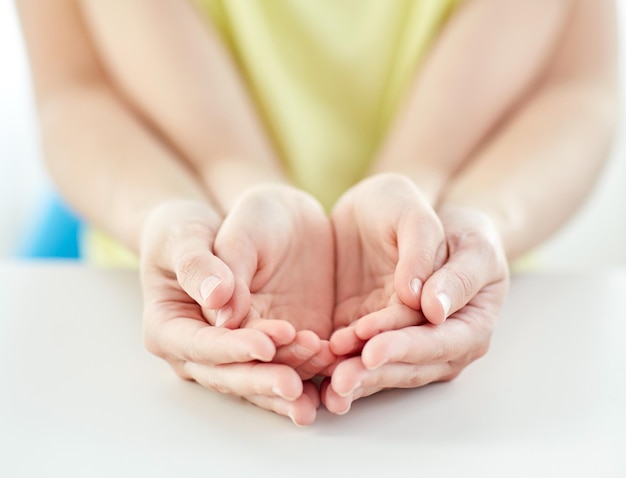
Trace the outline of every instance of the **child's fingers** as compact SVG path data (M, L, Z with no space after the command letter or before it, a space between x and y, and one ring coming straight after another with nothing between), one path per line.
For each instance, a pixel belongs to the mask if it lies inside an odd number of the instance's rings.
M298 331L292 343L283 346L278 348L274 360L275 363L282 363L296 369L309 360L320 350L321 346L319 337L314 332L307 330Z
M337 358L330 349L330 343L326 340L322 340L320 343L320 350L315 355L295 369L303 380L307 380L317 375L330 375L330 367L336 362Z
M406 327L420 324L426 321L422 313L411 308L401 303L397 303L385 308L371 313L359 319L353 324L356 334L361 340L366 341L378 334L385 331L400 329Z
M257 330L262 332L272 339L276 347L284 346L292 343L296 337L296 330L292 323L282 320L269 320L260 318L253 310L242 325L246 328Z
M357 336L355 326L352 325L335 331L330 338L330 349L334 355L341 356L354 354L360 352L365 342L365 341Z

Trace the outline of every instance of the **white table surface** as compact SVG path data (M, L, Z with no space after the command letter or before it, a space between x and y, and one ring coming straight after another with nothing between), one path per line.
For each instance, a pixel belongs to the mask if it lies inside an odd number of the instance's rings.
M169 367L143 350L141 335L141 300L135 272L98 270L68 264L0 263L0 477L43 476L117 477L206 476L384 476L579 477L626 477L626 269L572 275L532 275L516 277L488 355L466 369L456 381L409 391L390 391L356 402L347 416L335 416L322 409L314 426L298 429L290 421L231 397L222 396L176 378Z

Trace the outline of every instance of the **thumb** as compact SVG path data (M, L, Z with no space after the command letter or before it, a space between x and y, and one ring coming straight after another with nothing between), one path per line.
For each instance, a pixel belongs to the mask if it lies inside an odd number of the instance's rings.
M229 320L233 315L233 306L243 301L234 299L236 295L246 295L245 291L237 286L234 275L228 266L219 258L214 255L206 241L202 238L185 238L176 247L172 259L173 268L178 282L184 291L202 307L204 314L208 321L214 325L222 325L228 320L231 327L238 326ZM210 310L217 310L217 314L210 313ZM246 313L238 315L243 317ZM240 294L235 294L236 290Z
M394 285L397 295L404 304L416 310L420 310L423 286L436 269L440 267L445 261L447 256L447 248L443 228L433 210L416 210L402 215L397 227L398 262L394 274Z

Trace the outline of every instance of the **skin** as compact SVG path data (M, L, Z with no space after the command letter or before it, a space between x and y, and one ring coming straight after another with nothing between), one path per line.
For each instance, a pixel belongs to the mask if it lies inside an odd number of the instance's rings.
M470 0L453 16L414 82L366 178L343 195L328 220L314 199L291 186L230 57L213 30L188 3L180 0L134 1L21 0L17 1L30 57L48 167L65 198L89 221L139 254L144 300L144 333L147 349L166 360L180 376L221 392L237 395L304 425L312 423L321 401L331 412L346 413L354 400L385 388L418 386L455 377L468 364L485 353L508 287L508 263L547 237L574 212L591 187L607 153L616 120L617 95L614 6L611 0ZM308 379L315 374L330 374L320 392Z

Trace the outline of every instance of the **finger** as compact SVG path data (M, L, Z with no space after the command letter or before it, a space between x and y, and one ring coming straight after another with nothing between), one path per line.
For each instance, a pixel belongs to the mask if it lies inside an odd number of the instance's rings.
M398 261L394 275L394 286L400 300L408 306L419 311L421 307L421 297L423 285L436 269L442 265L447 255L447 249L443 227L430 205L417 196L411 208L407 208L398 220L397 232Z
M424 323L426 320L421 312L413 309L401 303L398 303L366 315L354 323L355 332L358 338L365 341L382 332L390 330L395 330Z
M369 372L363 365L359 357L352 357L339 362L335 368L330 379L322 383L321 396L323 402L328 410L332 413L343 415L349 411L353 400L352 391L358 389Z
M334 364L337 358L330 349L330 343L323 339L320 343L320 350L312 357L297 368L295 369L303 380L307 380L319 374L328 375L329 373L328 369Z
M348 391L337 392L331 384L323 392L323 401L328 410L337 414L345 414L350 410L352 403L360 398L366 397L385 389L402 388L417 388L436 381L449 380L459 374L450 363L445 363L422 365L417 365L398 363L386 365L377 370L361 374L361 379L357 386ZM335 373L340 374L345 371L341 369Z
M229 267L211 252L211 246L204 236L190 236L181 240L174 246L170 261L179 283L186 293L202 306L211 309L218 309L227 303L232 297L235 287L235 279Z
M331 377L331 387L339 396L344 397L349 396L352 392L352 391L361 386L365 378L370 372L362 363L361 357L351 357L340 362L335 368Z
M495 250L488 245L480 245L472 246L468 244L451 255L446 264L433 274L424 285L421 300L422 310L427 319L434 324L440 324L452 314L467 305L474 296L487 285L503 278L505 274L506 261L497 259Z
M247 362L251 360L272 361L276 351L275 345L269 337L260 331L251 329L240 329L232 330L210 326L202 321L189 318L175 318L156 325L147 321L144 337L148 350L157 355L166 359L174 358L200 364L219 364L239 362Z
M330 339L330 348L333 354L337 356L349 355L357 353L361 350L365 342L357 336L355 326L349 326L344 328L336 330L332 335Z
M322 399L325 405L332 413L341 414L347 413L355 400L374 394L381 390L393 388L416 388L435 381L452 379L458 373L449 362L435 364L419 365L400 363L387 364L376 370L369 370L355 357L341 363L335 370L329 383L322 387Z
M247 287L242 281L237 280L228 266L211 252L203 238L191 236L179 242L174 248L172 261L177 280L184 291L202 307L203 315L207 321L213 325L237 328L249 310L250 299Z
M270 397L279 397L287 401L294 401L303 394L303 382L293 369L285 365L254 362L217 365L213 366L187 362L184 366L184 371L200 384L206 388L224 393L245 397L250 396L262 395Z
M294 401L288 401L279 397L262 395L258 395L245 397L247 400L262 408L272 411L280 415L287 416L298 426L306 426L312 424L315 420L320 401L318 397L316 399L311 391L311 385L313 385L315 395L319 395L313 384L305 384L304 393Z
M470 327L462 320L451 320L436 326L428 324L383 333L372 338L364 347L362 354L362 359L364 366L371 370L377 369L387 363L408 363L417 365L439 363L453 361L470 361L485 353L490 340L492 329L491 325L482 327Z
M241 324L246 328L257 330L262 332L272 339L276 347L284 346L292 343L296 337L296 330L292 323L282 320L273 320L263 319L255 315L253 317L253 310L247 319Z
M320 350L321 346L319 337L311 331L306 330L298 331L293 342L278 349L273 362L284 364L296 369L309 360Z

